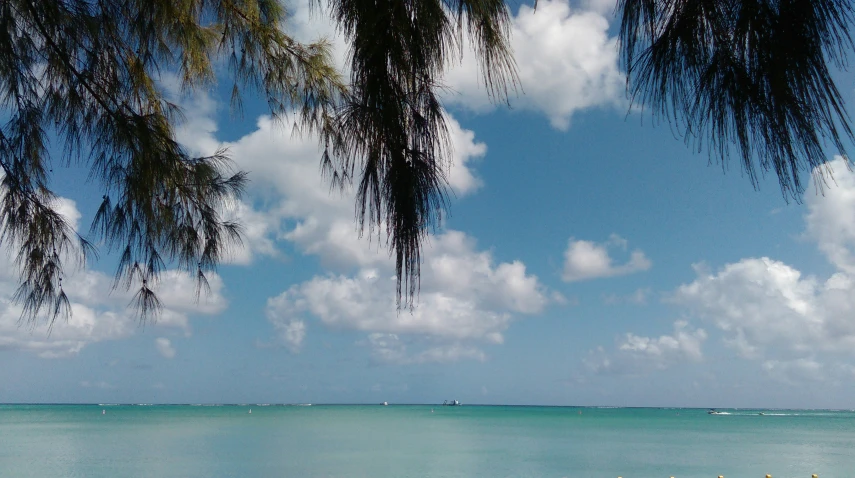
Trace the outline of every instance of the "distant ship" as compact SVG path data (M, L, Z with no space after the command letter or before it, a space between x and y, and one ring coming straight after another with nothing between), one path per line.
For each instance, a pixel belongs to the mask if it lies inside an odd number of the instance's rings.
M455 400L451 400L451 401L446 400L443 402L443 406L460 406L461 404L459 401Z

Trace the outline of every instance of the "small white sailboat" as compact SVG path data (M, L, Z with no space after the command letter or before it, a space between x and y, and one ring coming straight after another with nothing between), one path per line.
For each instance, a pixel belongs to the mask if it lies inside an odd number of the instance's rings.
M383 404L383 406L388 406L388 402L384 401Z

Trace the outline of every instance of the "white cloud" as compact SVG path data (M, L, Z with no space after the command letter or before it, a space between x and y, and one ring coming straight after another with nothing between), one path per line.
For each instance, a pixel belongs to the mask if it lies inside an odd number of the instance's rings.
M575 112L594 107L621 105L625 84L624 75L619 71L617 39L609 36L609 23L615 4L615 0L583 0L579 8L571 7L567 0L540 0L536 11L525 5L521 5L516 15L512 16L511 43L519 74L522 90L519 95L510 97L511 108L543 112L555 128L566 130ZM450 89L445 100L479 112L491 111L496 106L488 97L469 40L465 39L463 58L455 58L442 82ZM293 16L289 19L288 28L299 41L309 42L324 37L332 42L333 57L345 75L349 77L348 46L324 8L310 7L306 0L297 0L293 8Z
M255 210L243 202L238 202L231 206L224 216L226 220L238 222L242 227L241 243L231 246L227 252L224 263L243 265L248 265L252 263L256 256L279 257L281 254L276 245L276 238L282 235L280 219L273 215L265 214Z
M290 288L268 303L269 315L289 320L308 314L316 317L329 327L382 333L426 335L454 341L469 340L503 343L503 335L513 318L511 313L530 314L540 312L549 301L536 277L526 274L524 265L519 262L494 265L490 253L476 250L473 241L463 233L451 231L434 238L433 246L425 251L425 262L422 267L422 284L418 302L413 311L397 311L395 307L394 278L390 263L378 268L362 268L356 276L337 275L319 276Z
M58 197L53 204L54 209L58 212L75 231L79 230L79 222L81 215L76 206L76 202L70 199L62 197Z
M765 373L775 380L791 385L798 385L808 382L821 382L827 379L826 367L821 363L812 358L802 358L788 361L770 360L763 362L762 367Z
M125 339L138 331L138 321L133 310L128 308L133 293L120 290L112 291L113 279L106 274L88 269L67 272L63 281L63 287L70 300L72 313L68 320L60 317L51 325L44 316L31 323L21 323L21 307L11 300L18 283L17 269L11 261L9 247L5 244L0 250L0 349L11 349L27 351L43 358L60 358L74 356L89 344L105 341ZM154 326L159 327L175 327L190 333L189 314L213 314L221 312L227 305L222 295L223 283L217 274L210 274L211 293L195 303L195 285L193 279L186 273L170 270L163 273L160 280L154 285L164 308L161 316ZM75 224L81 216L73 201L60 199L57 206L61 213Z
M447 118L449 135L453 146L452 151L452 160L448 175L449 186L458 198L471 194L484 185L482 181L469 166L474 162L484 157L487 151L487 147L485 143L475 141L475 132L463 129L455 119L449 116Z
M437 361L464 358L483 359L483 353L460 341L501 343L514 314L530 314L540 312L549 301L549 295L535 276L527 274L525 265L518 261L496 263L490 252L477 250L474 239L459 231L447 230L437 235L430 235L425 243L418 304L413 311L397 311L395 303L394 263L383 242L376 236L360 238L353 216L353 192L349 187L342 192L332 191L319 173L320 152L314 138L295 136L266 117L261 117L256 130L228 146L239 167L252 173L254 203L266 205L259 213L269 219L267 231L284 230L280 238L293 242L302 253L318 256L325 267L340 272L316 277L290 288L268 302L268 318L279 337L293 352L298 351L305 335L306 318L313 317L328 327L364 331L370 333L404 334L434 337L445 341L420 352L422 358L407 358L411 361ZM452 117L448 121L453 142L453 161L448 172L449 183L457 198L481 188L481 182L471 168L471 163L486 154L486 146L476 141L473 133L462 128Z
M349 264L359 267L355 275L337 274L318 276L290 288L268 302L268 317L280 333L284 326L311 316L330 328L357 330L373 333L428 336L448 343L397 361L401 364L469 358L483 360L483 353L467 345L461 345L460 341L501 343L515 313L528 314L540 312L549 301L548 295L536 277L526 273L525 265L518 261L496 264L490 252L477 250L473 239L460 231L447 231L431 238L423 253L424 262L421 268L421 285L417 304L412 311L396 309L393 261L384 250L367 247L364 241L358 241L352 227L344 228L345 219L334 219L333 223L319 216L312 219L317 239L305 252L319 254L329 264ZM392 361L393 349L382 349L376 353L385 357L384 362Z
M160 337L155 340L155 345L157 350L159 354L165 358L170 359L175 358L176 352L171 342L168 338Z
M310 0L293 0L290 14L287 20L286 29L296 40L306 43L314 42L324 39L330 43L332 57L335 64L347 80L350 73L350 63L348 59L348 46L343 37L338 31L335 22L330 18L328 5Z
M814 187L804 196L809 211L805 218L807 235L817 242L819 248L833 265L849 274L855 274L855 174L847 165L844 159L839 157L826 164L833 173L828 186L819 191Z
M598 243L591 241L569 239L568 247L564 254L565 258L564 268L562 276L563 280L568 282L625 275L649 269L652 264L643 251L637 249L632 251L627 262L619 265L615 265L609 253L609 248L627 249L627 241L619 236L613 234L606 243Z
M674 326L675 331L674 335L665 335L655 338L639 336L629 333L624 342L620 344L619 350L638 356L649 357L661 362L671 357L675 357L680 360L685 359L699 362L702 358L701 344L706 338L706 334L701 328L692 332L687 331L688 324L684 321L677 321Z
M855 287L851 278L844 273L837 273L824 282L810 276L805 277L797 270L783 263L766 258L749 258L725 266L715 274L707 272L703 267L695 266L699 277L693 282L679 287L672 298L675 302L687 307L690 313L714 324L725 333L727 344L735 348L740 355L747 358L761 358L769 356L797 358L819 351L844 353L850 351L855 344L855 324L851 319L855 310Z
M295 319L289 312L289 305L276 300L279 298L268 299L267 316L284 345L293 353L299 353L302 347L303 341L306 335L306 325L304 321L299 319Z
M87 345L98 342L126 338L134 332L136 325L130 317L109 311L99 311L78 303L72 303L72 315L67 321L61 318L56 320L51 328L45 319L32 323L20 323L21 307L12 303L9 297L2 297L0 301L0 349L10 349L27 351L43 358L62 358L76 355Z
M315 137L294 135L289 128L294 118L285 118L280 125L267 117L260 117L256 130L231 143L225 143L239 168L250 172L253 181L249 200L258 210L253 214L265 218L254 241L275 252L276 240L291 241L301 253L319 257L321 264L331 272L293 286L268 302L267 316L280 340L294 352L300 351L309 317L316 319L327 327L377 333L430 337L440 341L421 351L421 360L482 359L484 354L461 341L500 343L514 315L539 313L550 300L550 294L520 261L496 262L490 252L477 249L474 239L462 232L449 230L429 235L424 243L418 304L413 311L398 312L395 301L394 262L386 247L384 229L360 238L354 218L354 191L349 186L340 191L332 190L320 173L321 154ZM452 146L451 157L446 174L451 190L457 198L473 193L483 184L471 165L486 154L486 145L477 141L473 132L464 129L449 115L447 119ZM196 144L217 144L213 138L195 138ZM208 126L209 135L216 129ZM239 261L248 262L245 254Z
M819 249L839 271L824 279L805 274L790 265L765 257L743 259L712 272L703 264L694 265L697 277L693 282L679 286L670 300L684 307L688 315L712 323L723 332L725 344L734 349L740 357L761 361L763 370L772 378L790 384L849 376L855 343L855 267L855 176L840 157L821 167L833 170L834 181L820 193L814 188L805 195L808 211L805 216L806 236L815 241Z
M522 5L512 20L512 46L519 73L523 93L511 99L511 107L544 113L556 129L567 130L574 112L597 106L619 106L626 82L617 65L618 53L616 37L608 37L609 22L604 13L607 8L607 0L589 0L585 9L576 10L565 0L540 0L536 12L530 6ZM476 111L487 111L495 107L490 101L482 84L474 54L467 48L463 56L462 64L450 70L445 79L453 93L448 96L449 101L463 105Z
M595 373L629 375L646 373L652 370L663 369L688 361L698 362L703 359L702 346L707 337L706 332L702 329L692 329L686 321L676 321L674 325L674 333L670 335L663 335L659 337L646 337L628 333L619 341L613 354L609 354L601 347L590 353L588 358L584 362L590 371Z
M235 262L248 263L254 253L276 254L275 239L283 239L295 243L303 252L320 256L324 266L336 269L346 269L353 266L374 266L388 261L388 257L377 236L361 239L354 220L353 191L349 188L344 191L331 190L320 172L320 153L315 138L292 135L288 127L289 119L280 124L267 117L258 119L258 129L234 143L227 143L231 154L239 168L250 172L252 183L251 194L263 205L263 211L252 211L244 205L240 205L238 217L243 221L249 220L247 231L249 250L238 254ZM462 128L455 119L447 117L453 152L447 175L450 188L458 199L477 190L483 184L471 168L471 163L486 155L486 146L476 141L472 132ZM292 221L295 225L283 230L283 223Z
M197 155L206 155L211 154L219 148L221 144L213 137L218 128L215 120L218 104L211 96L203 93L191 95L182 94L180 86L180 78L175 75L165 74L159 79L172 96L172 100L180 106L185 114L183 120L178 126L175 131L176 140L189 150L190 154Z

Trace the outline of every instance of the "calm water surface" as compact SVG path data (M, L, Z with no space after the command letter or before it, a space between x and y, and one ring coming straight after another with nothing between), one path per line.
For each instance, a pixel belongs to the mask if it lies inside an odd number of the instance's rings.
M855 413L848 411L784 411L728 410L729 415L708 415L704 409L625 409L471 406L453 407L409 406L280 406L0 405L0 477L385 477L464 478L498 477L649 478L661 477L692 478L762 478L768 472L776 478L808 478L815 472L822 478L855 477Z

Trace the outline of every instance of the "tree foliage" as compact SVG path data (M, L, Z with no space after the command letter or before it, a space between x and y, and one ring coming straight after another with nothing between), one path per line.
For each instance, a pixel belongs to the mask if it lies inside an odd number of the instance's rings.
M418 289L421 247L424 236L440 219L446 203L446 172L449 166L449 139L439 94L444 70L461 50L464 34L470 38L478 56L486 88L497 98L505 98L509 88L516 85L516 71L509 44L510 18L504 0L328 0L330 11L350 45L352 95L340 113L336 125L337 137L324 164L334 183L356 182L356 214L361 227L386 235L396 261L398 306L404 301L411 306Z
M239 104L241 90L254 90L263 94L274 113L297 110L302 125L321 130L330 123L345 88L323 42L303 46L289 37L279 28L286 13L277 0L10 0L0 3L0 92L5 122L0 129L0 210L1 242L16 250L15 261L20 270L20 285L15 295L29 320L46 314L52 320L70 309L61 281L69 259L83 259L98 241L119 254L115 285L136 288L134 303L144 319L160 307L153 286L163 268L174 265L195 275L200 290L206 287L206 273L215 268L229 243L239 241L240 225L223 219L223 207L240 196L246 180L245 172L232 172L225 150L208 157L193 157L175 141L174 130L181 112L167 97L162 74L176 75L184 92L213 84L217 62L226 64L234 82L233 104ZM52 163L75 164L87 166L92 184L103 191L103 199L91 226L92 242L77 234L56 210L57 198L50 184L54 181ZM48 154L52 149L61 151L57 158Z
M753 184L757 185L759 171L774 170L785 196L799 200L804 189L799 173L823 166L827 158L826 148L831 147L842 155L855 138L843 100L828 65L842 67L855 45L851 31L855 15L852 0L619 0L618 9L621 15L620 42L631 95L661 116L681 126L688 142L707 143L711 153L721 158L724 165L731 152L737 154Z
M464 33L472 38L489 91L501 96L516 82L510 49L507 8L502 0L333 0L316 3L328 7L352 45L352 73L349 90L334 68L325 41L305 45L295 41L281 28L287 15L279 0L11 0L0 3L0 100L8 119L0 131L0 242L15 249L21 281L15 296L30 320L45 314L53 319L70 309L61 281L69 258L83 259L98 241L119 254L115 287L136 288L134 303L144 318L160 308L153 285L163 268L174 265L197 276L198 291L206 287L206 273L214 269L229 244L240 240L240 225L223 219L223 208L241 196L247 175L232 171L226 150L207 157L192 157L175 139L174 130L182 114L164 89L163 75L176 75L184 93L211 86L217 79L217 65L226 64L233 82L232 106L240 107L242 91L262 94L274 114L296 111L301 129L317 133L326 147L322 160L335 185L357 182L357 218L369 233L386 234L397 263L398 296L411 304L417 290L421 243L427 230L440 219L445 203L445 171L448 166L449 141L439 97L440 79L448 61L461 51ZM56 196L51 187L53 162L88 166L92 183L103 190L103 199L91 226L89 240L76 233L56 210ZM51 139L63 146L59 158L51 157Z
M144 318L159 308L152 284L165 267L175 265L196 275L201 290L229 244L240 239L240 225L223 219L223 208L241 195L247 175L232 170L226 150L207 157L192 157L174 138L182 114L166 93L164 75L176 77L183 93L209 87L218 79L218 65L225 66L233 83L232 105L239 110L242 91L262 95L274 114L297 112L299 127L318 134L324 147L322 165L333 185L355 184L355 215L363 231L385 236L396 263L398 305L412 305L418 290L422 241L445 211L450 143L440 96L443 74L468 43L475 49L485 87L499 101L518 85L510 44L510 17L505 0L309 0L331 14L350 46L350 82L344 81L333 67L325 41L301 45L281 29L287 14L279 0L7 0L0 3L0 97L5 122L0 129L0 242L15 249L21 284L16 293L27 317L59 316L70 307L60 281L69 258L82 258L99 242L119 254L115 285L136 289L135 303ZM759 171L775 170L785 196L799 198L804 189L799 173L823 165L827 145L842 153L855 136L828 64L842 66L854 44L850 31L855 15L850 0L619 0L620 41L631 96L682 128L685 138L724 160L736 153L755 186ZM53 162L88 166L92 183L104 191L88 240L74 232L56 210Z

